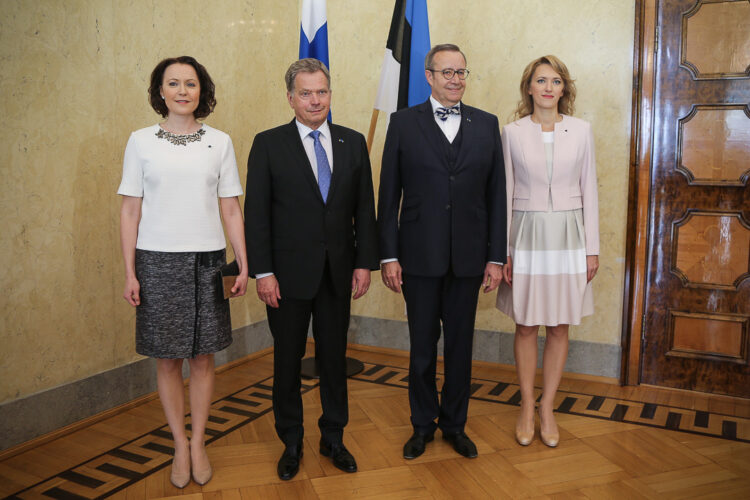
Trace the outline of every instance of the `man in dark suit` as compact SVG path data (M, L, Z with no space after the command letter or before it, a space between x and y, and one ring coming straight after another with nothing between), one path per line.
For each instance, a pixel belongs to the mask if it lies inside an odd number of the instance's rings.
M322 415L318 422L321 431L320 454L332 458L334 465L347 472L356 472L356 461L343 445L343 430L348 420L348 408L345 354L350 315L350 296L356 299L364 295L370 284L370 270L378 268L374 199L370 162L364 137L355 131L327 122L331 96L330 76L326 66L316 59L302 59L292 64L286 74L287 98L296 118L289 123L257 134L249 155L245 207L249 271L256 279L258 296L267 306L268 321L274 341L273 407L276 431L286 446L277 467L280 479L291 479L299 469L303 438L303 410L300 392L300 363L305 351L307 333L311 316L319 366Z
M446 44L433 47L425 59L425 74L432 91L427 102L393 113L385 140L379 191L378 220L382 277L386 286L397 293L403 292L406 303L411 344L409 380L409 395L413 433L404 446L404 457L410 459L420 456L438 428L459 454L472 458L477 456L476 447L464 431L470 393L472 345L479 289L483 284L485 293L494 290L500 282L506 253L506 205L504 167L498 121L495 116L461 103L468 74L465 57L456 45ZM437 347L443 322L445 376L439 403L435 379Z

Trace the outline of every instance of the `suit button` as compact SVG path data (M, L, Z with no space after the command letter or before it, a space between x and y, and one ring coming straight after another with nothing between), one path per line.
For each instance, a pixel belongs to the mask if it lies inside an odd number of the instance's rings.
M451 209L451 205L449 204L448 204L445 206L446 210L450 210Z
M450 182L451 181L455 180L455 176L451 175L449 178Z

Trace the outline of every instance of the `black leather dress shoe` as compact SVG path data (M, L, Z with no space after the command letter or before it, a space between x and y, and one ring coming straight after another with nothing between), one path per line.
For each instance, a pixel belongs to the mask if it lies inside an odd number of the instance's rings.
M461 455L468 458L476 458L478 455L476 446L470 438L463 431L455 433L443 433L443 439L451 443L455 451Z
M334 465L342 471L351 473L357 471L357 465L355 459L342 443L338 444L330 444L320 440L320 454L324 456L332 459Z
M404 458L409 459L413 459L419 457L424 453L426 444L434 439L434 434L425 434L414 432L404 446L403 453Z
M296 475L299 469L300 461L303 453L302 450L302 444L301 442L296 445L287 446L278 462L277 471L279 478L283 480L290 480Z

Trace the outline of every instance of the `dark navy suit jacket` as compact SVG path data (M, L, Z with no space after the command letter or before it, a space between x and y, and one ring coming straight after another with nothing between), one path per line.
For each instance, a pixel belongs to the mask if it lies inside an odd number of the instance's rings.
M405 274L432 277L445 275L450 268L457 277L482 275L488 261L504 263L506 259L506 197L504 164L498 120L496 116L461 103L461 143L455 163L452 167L445 152L444 137L435 120L429 100L422 104L392 113L386 136L379 187L378 220L381 259L397 258Z

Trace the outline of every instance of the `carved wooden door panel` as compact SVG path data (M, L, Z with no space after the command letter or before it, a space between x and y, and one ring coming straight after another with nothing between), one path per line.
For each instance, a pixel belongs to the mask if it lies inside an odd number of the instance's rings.
M649 208L640 382L655 385L750 397L750 114L750 1L664 0L656 3L656 39Z

